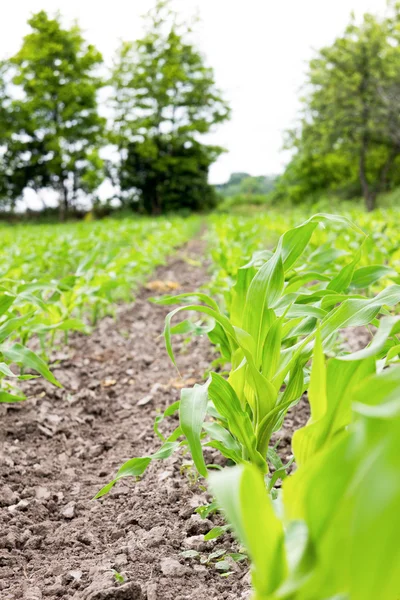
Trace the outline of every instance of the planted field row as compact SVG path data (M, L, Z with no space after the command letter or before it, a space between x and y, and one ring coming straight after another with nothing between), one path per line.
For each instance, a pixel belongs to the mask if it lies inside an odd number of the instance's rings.
M179 356L174 355L174 334L207 334L220 356L205 384L183 389L180 399L156 419L155 431L161 439L159 448L153 455L129 459L120 469L113 480L97 494L103 497L121 478L142 476L151 461L164 459L181 450L190 452L198 477L208 479L217 501L198 509L204 517L221 508L226 517L226 525L208 533L208 540L232 527L247 550L252 563L254 600L360 599L395 598L400 589L398 545L399 526L395 524L400 492L397 442L400 431L400 349L400 321L395 313L400 299L397 266L397 252L389 238L383 236L373 255L390 257L390 265L369 264L364 253L371 243L362 230L345 217L321 214L282 234L274 249L257 250L242 267L237 259L235 244L226 244L232 252L224 264L217 256L229 233L241 249L249 250L254 240L238 222L214 220L211 227L220 232L214 256L218 266L210 295L200 292L159 298L161 305L178 305L166 318L164 335L170 359L179 367ZM285 465L271 440L280 431L288 410L294 409L306 391L311 410L309 423L294 433L292 443L293 457ZM374 327L368 346L351 354L340 339L342 328ZM226 467L207 463L205 449L210 447L219 452ZM171 431L164 421L177 412L180 423ZM224 271L226 279L222 294L214 289ZM189 318L177 323L176 316L189 314ZM268 230L275 231L270 218ZM278 218L275 232L282 227ZM201 320L192 321L195 312Z
M165 321L166 350L175 366L189 363L177 351L176 336L208 335L217 355L204 382L183 389L179 400L157 415L154 427L156 443L141 456L128 459L96 496L103 497L123 478L145 476L148 465L180 453L193 461L189 479L213 492L214 500L197 508L198 515L208 519L220 510L226 520L206 533L206 542L233 530L251 559L254 600L370 600L395 598L400 588L397 512L400 497L398 443L400 428L400 321L396 311L400 301L399 254L394 227L379 220L320 214L287 228L298 214L287 217L271 213L267 218L209 217L206 235L209 245L211 280L203 289L154 300L172 309ZM195 234L197 220L115 221L50 228L4 229L6 242L2 265L0 334L2 401L22 400L14 382L40 374L58 385L46 364L48 354L72 330L88 331L98 318L115 310L116 303L132 299L132 291L173 248ZM276 443L286 419L306 396L310 407L310 421L292 434L292 457L282 456ZM369 344L352 353L342 340L342 330L362 327L369 331ZM232 563L224 559L226 549L211 555L218 571L229 577ZM182 550L181 561L201 561L198 550ZM243 550L226 554L233 560L244 560ZM22 239L28 249L24 257Z
M133 301L133 291L152 271L156 265L163 264L170 253L192 236L197 226L196 219L176 219L105 220L101 222L62 225L6 227L1 228L2 245L0 259L0 402L11 402L25 399L16 384L18 380L41 376L58 385L47 364L50 351L59 344L66 342L71 331L89 332L91 327L104 315L113 313L118 302ZM10 365L16 365L18 370L12 369Z
M393 281L397 281L400 264L400 245L398 241L397 223L400 217L400 211L396 209L374 211L374 216L354 210L342 213L347 219L362 229L365 235L360 237L353 228L341 227L322 227L315 231L303 256L303 261L307 259L307 267L310 272L317 271L321 277L328 271L337 270L351 259L357 258L357 269L368 266L368 270L357 273L352 283L353 287L367 287L372 284L379 272L370 266L381 266L381 275L390 274ZM251 260L259 256L261 262L266 257L284 232L309 218L309 211L302 207L289 211L270 210L267 214L259 214L250 217L219 215L213 215L208 222L208 237L213 265L213 275L209 288L215 296L226 296L229 304L230 291L235 282L238 269ZM373 290L378 292L386 282L384 280ZM296 265L296 271L304 267ZM392 267L393 271L386 267Z

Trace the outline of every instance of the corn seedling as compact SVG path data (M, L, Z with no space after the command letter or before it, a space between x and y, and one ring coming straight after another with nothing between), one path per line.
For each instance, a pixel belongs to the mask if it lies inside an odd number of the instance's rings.
M308 386L308 363L312 354L317 334L321 348L329 348L341 328L377 323L378 314L400 301L400 285L391 285L375 297L367 298L352 291L352 283L358 272L356 268L361 256L362 233L345 218L331 215L318 215L281 235L275 251L256 255L252 261L238 271L237 281L232 291L231 313L228 317L215 301L204 293L186 294L160 299L161 304L174 304L194 297L203 304L189 304L176 308L166 317L165 334L167 351L176 365L172 347L172 334L185 332L191 325L186 321L173 328L171 322L174 316L184 311L197 312L212 318L215 327L208 333L211 340L218 345L223 359L232 365L227 379L213 371L207 383L182 390L180 402L166 411L165 417L179 410L180 426L164 442L160 450L151 456L131 459L121 467L114 480L99 492L98 496L104 495L121 477L142 475L151 460L168 457L183 444L188 445L195 465L200 475L207 477L208 471L203 452L204 447L214 448L236 464L253 463L266 475L268 471L268 457L276 461L276 454L269 446L272 434L280 429L287 410L296 404ZM338 268L334 265L321 273L308 267L309 260L301 261L313 234L320 223L331 223L354 229L360 237L359 249L350 262ZM374 275L375 281L381 271L377 266ZM316 260L314 252L310 259ZM398 343L394 338L392 347Z
M100 317L114 312L117 302L133 300L133 290L156 266L164 262L167 254L190 237L199 224L196 219L137 220L111 220L95 223L81 223L72 225L1 227L0 271L0 402L12 402L23 400L25 396L17 387L18 380L30 378L32 372L44 377L54 384L59 385L48 368L49 354L59 343L68 343L69 334L76 331L87 333ZM31 338L36 338L35 353L30 346ZM12 363L20 369L18 375L11 369Z
M398 440L400 433L400 367L391 367L376 375L374 355L382 352L382 338L389 339L389 330L398 331L398 322L387 322L364 355L329 360L326 367L322 357L320 344L316 346L309 393L312 412L310 423L294 435L293 447L299 469L283 481L282 492L275 501L268 493L262 471L248 463L209 475L210 487L241 542L245 545L251 558L254 600L306 600L321 598L332 600L375 600L379 598L396 598L400 588L398 537L400 533L397 511L400 499Z

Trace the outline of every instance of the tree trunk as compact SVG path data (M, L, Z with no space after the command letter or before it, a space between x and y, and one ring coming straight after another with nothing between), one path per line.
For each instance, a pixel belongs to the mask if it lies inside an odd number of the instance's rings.
M359 167L359 176L366 207L367 212L371 212L375 209L376 199L376 192L373 190L368 181L366 171L366 157L368 142L368 137L366 133L363 134L361 145Z
M367 212L371 212L375 209L376 205L376 194L370 190L369 191L365 197L365 201Z
M152 208L152 215L154 216L158 216L162 214L162 206L158 188L157 184L155 190L155 192L153 197Z
M65 221L67 217L68 213L69 206L68 195L68 190L64 182L63 182L61 187L60 194L59 214L60 221Z

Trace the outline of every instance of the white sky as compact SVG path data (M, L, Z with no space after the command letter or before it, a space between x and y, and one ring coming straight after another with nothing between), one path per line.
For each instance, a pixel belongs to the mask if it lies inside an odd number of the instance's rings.
M198 11L201 21L197 26L197 40L208 62L215 70L217 84L224 92L232 107L232 119L218 129L207 141L221 145L228 149L228 153L221 156L211 171L211 182L216 183L226 181L232 171L245 171L255 175L281 172L286 156L281 152L282 132L294 123L299 106L298 98L307 62L312 57L312 50L331 43L342 31L348 22L351 10L358 15L368 11L383 14L387 0L174 0L174 7L183 15L191 15ZM143 33L140 15L152 8L153 0L15 0L11 2L0 0L0 58L5 58L18 50L22 37L29 31L26 22L31 13L43 9L51 13L60 10L67 23L76 18L85 32L86 38L97 46L108 64L120 39L131 40Z

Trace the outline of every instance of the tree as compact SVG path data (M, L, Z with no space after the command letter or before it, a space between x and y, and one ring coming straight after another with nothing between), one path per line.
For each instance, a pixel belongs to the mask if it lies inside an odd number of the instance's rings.
M334 189L347 184L352 190L357 183L365 199L367 210L371 210L375 207L377 195L389 186L394 173L393 168L400 154L400 105L398 93L400 89L400 5L392 3L390 14L383 18L378 18L366 13L361 24L357 26L354 17L342 36L336 39L333 45L322 49L310 63L300 131L292 135L289 146L298 150L280 184L290 182L296 187L296 180L301 189L316 190L321 186Z
M103 166L99 154L99 146L104 137L105 120L98 115L97 92L102 83L95 70L102 62L102 57L96 49L85 42L77 25L65 30L61 25L60 17L51 18L42 10L28 21L32 31L24 38L21 49L7 64L12 83L13 95L2 95L5 108L0 117L0 145L4 146L1 162L0 190L11 200L21 196L26 186L38 191L44 188L51 188L58 192L61 216L64 217L81 193L92 193L102 180Z
M118 52L114 66L111 81L114 90L112 104L115 116L110 139L118 147L119 161L117 172L120 188L145 211L155 214L180 207L206 208L215 202L215 195L207 180L209 166L223 150L218 147L205 145L200 142L199 137L209 132L213 126L229 118L229 109L215 86L213 70L204 65L203 57L190 42L190 28L178 23L177 15L171 11L169 1L162 0L147 16L147 32L144 37L133 43L124 42Z
M218 192L224 197L239 196L251 196L258 195L260 196L269 194L274 189L276 177L275 175L263 176L252 176L247 173L241 172L231 173L229 180L225 183L214 186Z

